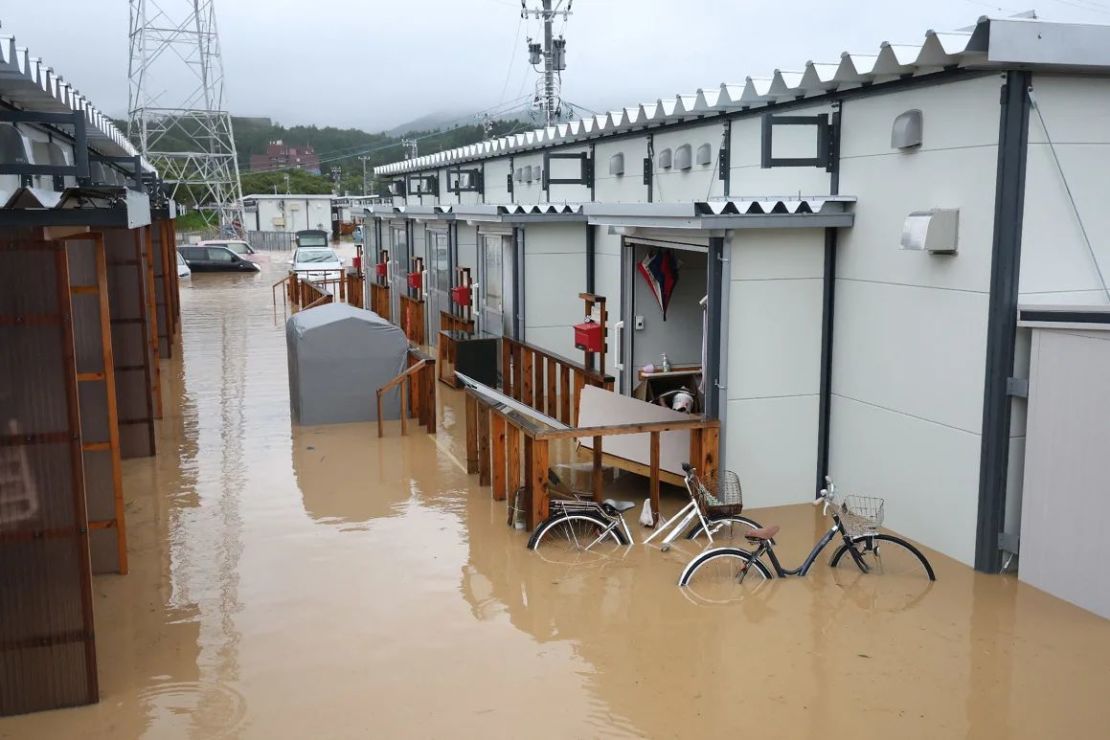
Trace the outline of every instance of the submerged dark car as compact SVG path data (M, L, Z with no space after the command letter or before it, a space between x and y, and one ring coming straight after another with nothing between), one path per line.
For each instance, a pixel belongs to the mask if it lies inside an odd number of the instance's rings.
M219 271L236 272L256 272L260 269L258 265L241 257L226 246L220 245L195 245L178 247L179 252L193 272L215 272Z

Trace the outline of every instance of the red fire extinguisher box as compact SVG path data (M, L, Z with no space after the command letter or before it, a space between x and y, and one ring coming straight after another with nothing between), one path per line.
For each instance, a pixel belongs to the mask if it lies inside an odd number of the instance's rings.
M465 285L459 285L451 288L452 298L454 303L460 306L471 306L471 291L469 286Z
M407 278L409 287L415 290L420 290L422 287L422 272L409 272Z
M599 324L592 321L587 321L583 323L574 325L574 335L575 347L580 350L599 353L603 351L603 341L602 328Z
M387 264L383 262L377 263L375 265L376 276L379 278L383 278L387 277Z

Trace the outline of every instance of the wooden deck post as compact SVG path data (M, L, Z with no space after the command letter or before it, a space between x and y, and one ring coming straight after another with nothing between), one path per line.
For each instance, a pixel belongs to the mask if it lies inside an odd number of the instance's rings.
M603 454L603 438L600 436L593 436L592 465L592 486L593 498L596 503L602 501L603 495L603 470L602 466Z
M466 435L466 466L468 475L478 473L478 425L477 416L478 412L476 399L468 392L465 397Z
M506 439L507 470L506 475L506 492L508 500L512 503L514 494L521 484L521 445L519 428L512 424L508 424Z
M479 485L486 486L491 484L490 435L490 420L491 410L488 405L481 402L478 406L478 463Z
M531 444L530 466L529 474L530 496L528 516L528 529L532 530L548 516L548 494L549 441L542 439L528 439Z
M491 412L491 432L490 436L492 444L492 472L491 476L492 494L494 500L505 500L508 496L505 465L506 449L506 419L499 413Z

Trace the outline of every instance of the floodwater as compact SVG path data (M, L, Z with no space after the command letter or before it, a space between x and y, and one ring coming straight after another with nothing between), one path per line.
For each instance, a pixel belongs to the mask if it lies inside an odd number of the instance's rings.
M370 423L295 430L290 427L282 317L273 313L270 289L281 260L258 276L196 275L182 292L183 350L162 367L166 399L157 458L124 462L132 573L94 579L102 700L95 706L0 719L1 738L724 737L1106 737L1109 724L1110 623L1008 578L983 576L932 552L936 584L836 573L820 562L808 577L774 581L727 604L703 603L675 586L681 568L698 547L685 542L668 552L644 545L572 568L525 550L526 534L506 526L504 508L461 467L462 403L441 386L441 432L400 437L395 423L381 441ZM804 506L746 512L763 522L783 524L779 550L786 564L799 563L825 526L819 509Z

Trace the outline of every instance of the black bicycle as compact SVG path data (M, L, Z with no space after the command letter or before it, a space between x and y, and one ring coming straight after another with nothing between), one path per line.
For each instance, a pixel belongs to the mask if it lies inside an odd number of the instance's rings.
M678 582L681 587L694 586L698 591L711 594L705 598L713 600L713 594L735 591L736 587L755 588L773 577L805 576L823 551L839 533L842 541L830 559L830 566L836 568L843 561L853 563L863 573L877 573L914 578L925 576L931 581L936 581L934 570L926 557L911 543L899 537L879 532L884 517L884 501L880 498L850 495L838 499L831 479L827 479L828 486L814 503L825 507L825 513L831 513L833 525L815 545L800 567L793 569L784 568L774 550L774 536L781 530L777 524L745 532L744 538L755 547L754 551L732 546L712 548L699 553L686 566ZM771 568L762 559L765 554Z

